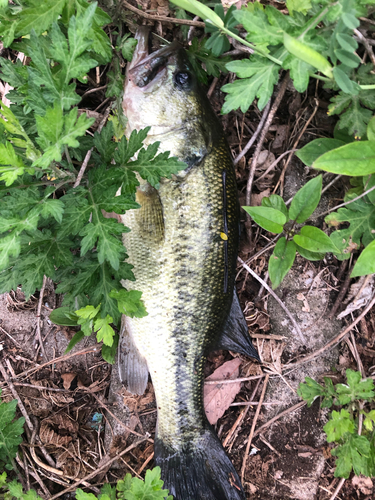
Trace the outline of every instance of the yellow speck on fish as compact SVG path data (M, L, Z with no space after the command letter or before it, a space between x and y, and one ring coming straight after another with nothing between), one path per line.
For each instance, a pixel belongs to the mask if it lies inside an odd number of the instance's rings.
M221 232L220 235L221 239L225 241L229 240L228 239L227 233L226 235L224 232Z

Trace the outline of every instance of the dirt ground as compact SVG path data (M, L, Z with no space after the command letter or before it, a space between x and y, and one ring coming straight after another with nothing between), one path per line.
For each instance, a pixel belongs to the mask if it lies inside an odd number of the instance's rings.
M340 320L336 317L345 306L353 281L347 281L348 267L329 255L322 261L311 263L298 256L291 272L276 292L296 321L304 337L302 341L289 317L272 296L242 266L238 267L237 288L251 334L262 358L262 365L226 351L211 353L204 373L208 377L227 362L238 358L235 378L248 378L238 382L234 396L227 399L230 384L216 384L215 405L227 408L214 426L239 474L244 463L243 484L249 500L285 499L326 500L331 498L340 480L333 477L334 461L323 430L329 412L321 410L317 401L308 409L297 396L296 389L307 375L318 380L324 375L341 382L346 368L358 369L359 358L367 377L375 374L375 314L373 310L335 347L324 351L310 361L303 362L303 357L321 349L356 318L358 310ZM23 405L23 414L28 416L22 448L24 460L16 464L30 475L31 485L43 498L74 498L68 488L79 479L86 478L80 487L97 494L103 482L114 483L127 472L143 477L146 469L153 467L153 443L156 421L156 406L151 382L143 396L133 397L116 380L112 367L102 360L95 340L87 338L66 355L63 355L75 329L53 325L49 319L50 311L59 305L61 298L55 295L53 283L48 282L43 296L37 293L26 303L21 290L0 296L0 376L3 401L19 397ZM315 138L332 136L335 120L326 113L330 95L314 82L304 95L298 94L290 84L264 142L255 177L252 203L259 205L263 196L269 196L281 178L277 193L288 199L315 174L295 158L283 172L286 158L264 175L268 167L284 152L303 145ZM242 213L243 233L239 255L257 275L267 280L267 263L271 250L261 253L274 236L253 225L251 242L246 236L246 216ZM221 118L234 157L241 151L259 124L261 114L252 107L248 114L233 112ZM349 477L336 498L367 500L374 498L375 491L372 479ZM321 212L341 201L348 184L347 179L342 178L326 192L319 207ZM236 166L240 201L243 206L249 166L255 147ZM218 115L224 100L220 88L224 81L225 76L212 88L211 101ZM248 456L245 460L248 439L254 420L255 427ZM127 452L109 466L108 459L128 448ZM326 230L321 218L313 223ZM334 310L340 291L339 308ZM333 178L324 178L324 186Z

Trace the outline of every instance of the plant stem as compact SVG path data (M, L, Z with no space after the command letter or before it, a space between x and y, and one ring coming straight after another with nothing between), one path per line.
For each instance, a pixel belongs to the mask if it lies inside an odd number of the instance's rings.
M221 31L243 44L251 48L252 49L258 54L269 59L270 60L280 66L282 65L282 61L279 60L257 48L257 47L249 42L248 42L226 28L224 27L218 27Z
M316 27L328 11L332 6L337 5L338 2L335 3L327 6L314 18L311 21L301 35L298 36L297 39L302 39L307 32Z

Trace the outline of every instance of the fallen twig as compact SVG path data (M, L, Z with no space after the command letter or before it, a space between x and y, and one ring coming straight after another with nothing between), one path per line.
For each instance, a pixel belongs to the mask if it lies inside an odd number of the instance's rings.
M164 16L152 15L141 10L135 7L128 2L124 0L122 0L123 5L127 8L133 12L146 19L151 20L162 22L166 22L170 23L179 24L198 27L201 28L205 28L205 23L197 21L182 19L172 18Z
M253 437L254 437L261 433L264 429L268 427L281 418L286 415L301 408L306 405L306 401L302 401L285 410L276 416L271 419L267 422L258 428L254 433Z
M277 295L252 269L238 256L238 260L245 269L258 281L263 285L265 289L269 292L282 308L289 317L299 336L301 341L305 343L306 341L302 332L299 326L294 318L285 305Z
M77 481L64 490L52 496L49 500L54 500L64 495L70 491L74 490L85 481L88 481L98 475L101 471L105 469L124 455L130 451L135 448L140 444L148 439L147 437L143 437L143 438L137 441L129 446L124 450L118 454L114 457L104 461L97 469L85 477Z
M374 294L371 301L359 316L352 323L333 339L324 346L316 351L293 363L290 363L283 366L283 370L293 368L311 360L320 355L325 351L335 346L346 334L350 332L355 325L359 323L362 318L368 313L375 304L375 294Z
M39 344L41 350L44 358L46 360L48 360L44 346L41 333L40 322L41 309L43 300L44 292L47 280L47 276L45 274L43 277L43 281L42 286L40 290L40 294L38 304L36 317L37 317L36 331Z
M261 395L260 394L259 404L257 407L248 439L244 456L241 469L241 481L243 483L246 464L250 449L251 444L254 434L255 427L257 422L262 404L264 399L265 393L268 383L269 377L268 373L265 377Z

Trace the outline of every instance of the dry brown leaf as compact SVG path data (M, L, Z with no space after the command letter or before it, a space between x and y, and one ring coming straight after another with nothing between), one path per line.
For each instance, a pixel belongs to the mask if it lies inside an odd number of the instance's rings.
M155 11L158 15L163 16L168 16L170 11L169 10L169 0L151 0L151 3L150 10Z
M65 373L61 374L61 377L63 381L63 386L66 390L70 389L71 385L77 374L73 372L69 373Z
M362 476L354 476L352 479L352 484L354 488L358 489L365 495L371 495L373 492L373 483L371 478Z
M50 422L46 420L42 421L40 428L39 435L42 442L47 445L63 446L67 446L72 440L72 436L68 435L63 436L57 433L53 428Z
M265 197L269 197L271 193L271 192L270 188L267 189L258 194L257 193L253 193L251 196L251 205L254 206L261 206L262 199Z
M212 425L216 424L217 420L221 417L234 400L241 388L241 382L235 382L222 384L218 383L214 385L209 384L205 384L204 389L204 404L207 418ZM221 380L234 379L239 376L239 367L243 361L238 358L226 362L212 373L206 380Z

